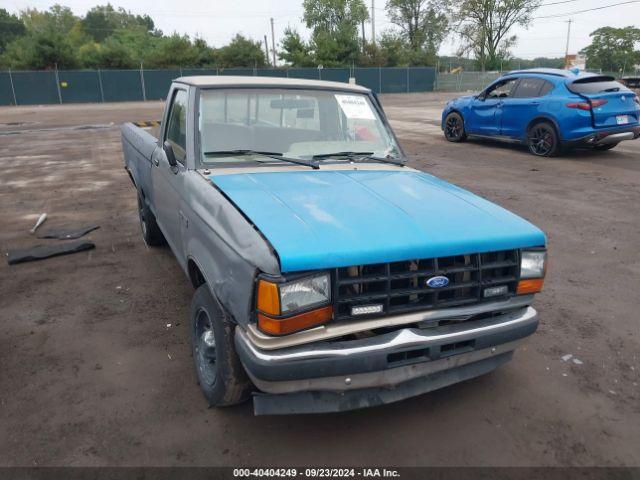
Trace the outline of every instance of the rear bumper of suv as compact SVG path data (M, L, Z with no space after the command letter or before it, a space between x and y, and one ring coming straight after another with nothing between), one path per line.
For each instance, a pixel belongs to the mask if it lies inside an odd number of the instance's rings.
M254 409L256 414L318 413L343 411L390 403L424 393L484 374L496 368L509 360L517 346L537 329L539 317L532 307L524 307L487 318L432 328L404 328L387 333L356 340L328 341L275 350L264 350L256 347L242 328L236 328L235 342L238 354L250 378L261 392L254 395Z
M640 136L640 126L635 126L633 127L627 127L608 129L601 131L595 131L589 134L576 139L564 141L564 145L571 147L580 147L602 145L617 143L624 141L638 139Z

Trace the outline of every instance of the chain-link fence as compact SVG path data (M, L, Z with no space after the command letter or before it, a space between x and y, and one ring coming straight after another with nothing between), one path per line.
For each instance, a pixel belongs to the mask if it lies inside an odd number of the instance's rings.
M472 91L478 91L501 76L501 72L474 72L462 71L458 73L438 73L435 84L435 90L440 91L453 91L457 92Z
M434 88L437 91L466 92L477 92L483 89L492 82L508 72L491 72L469 71L461 71L458 73L437 73ZM593 72L617 78L621 75L615 72Z
M183 76L196 75L233 75L315 79L346 82L353 76L356 83L369 88L378 93L424 92L433 90L435 81L435 68L429 67L389 68L374 67L370 68L328 68L252 69L239 68L217 69L198 69L188 68L157 70L143 69L135 70L31 71L0 71L0 105L24 105L89 102L103 102L159 100L164 98L173 79Z

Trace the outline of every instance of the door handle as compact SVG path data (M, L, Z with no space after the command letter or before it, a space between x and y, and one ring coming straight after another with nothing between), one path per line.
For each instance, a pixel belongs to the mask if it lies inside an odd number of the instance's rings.
M153 164L154 162L155 166L159 166L159 161L157 157L154 157L153 160Z

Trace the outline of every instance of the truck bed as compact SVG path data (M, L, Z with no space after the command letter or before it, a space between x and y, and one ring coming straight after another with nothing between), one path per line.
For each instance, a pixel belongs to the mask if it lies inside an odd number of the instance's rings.
M138 190L142 191L146 194L150 194L150 184L151 161L154 150L157 148L157 137L151 134L149 129L145 128L141 128L132 123L126 123L121 126L122 138L122 146L123 150L125 167L131 176Z

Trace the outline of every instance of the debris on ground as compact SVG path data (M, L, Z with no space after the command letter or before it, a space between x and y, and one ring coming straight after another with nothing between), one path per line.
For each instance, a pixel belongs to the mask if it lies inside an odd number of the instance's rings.
M86 225L81 227L71 228L51 228L38 235L38 238L45 239L62 239L64 240L81 238L83 236L91 232L100 228L100 225Z
M573 356L572 354L566 354L561 357L561 359L565 362L569 361Z
M44 223L47 218L47 213L44 213L40 215L35 225L34 226L30 231L31 234L35 234L36 230Z
M578 365L582 365L583 364L583 360L582 362L581 360L577 358L573 358L573 360L572 360L574 364Z
M83 251L90 250L95 248L95 244L87 241L72 242L48 245L37 245L29 248L9 250L7 254L9 265L45 259L51 257L75 253Z

